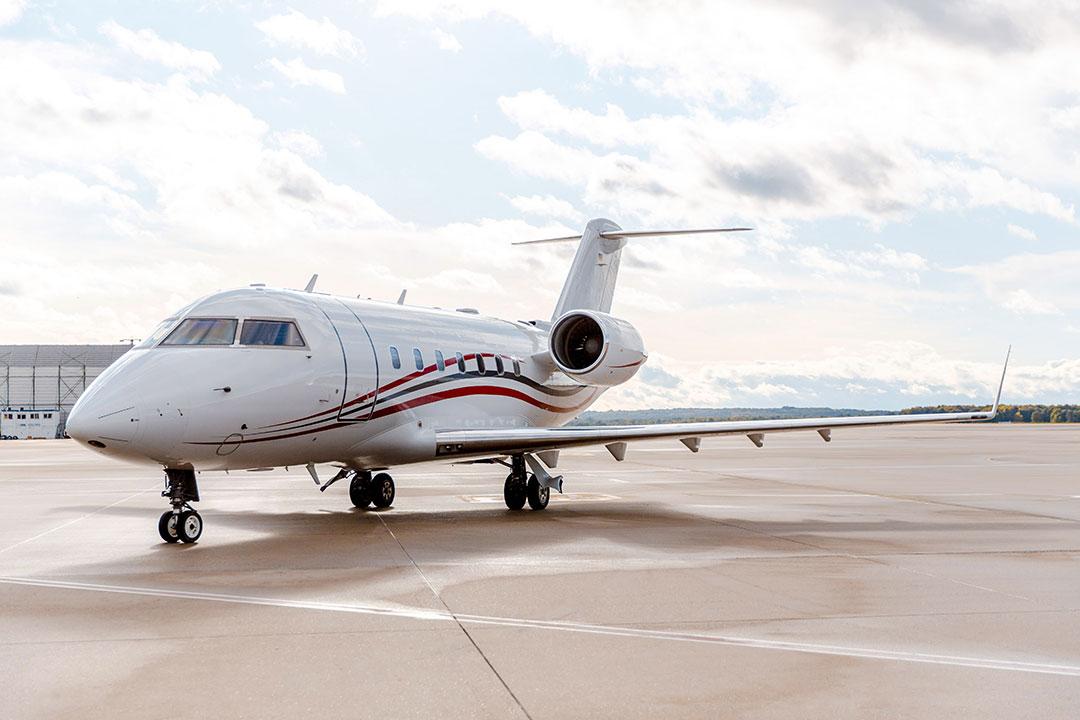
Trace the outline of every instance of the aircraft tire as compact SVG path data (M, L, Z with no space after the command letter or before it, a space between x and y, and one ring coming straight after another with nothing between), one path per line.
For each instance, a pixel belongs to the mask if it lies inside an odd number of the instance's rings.
M358 473L350 480L349 491L349 496L351 501L354 506L360 509L366 509L371 503L372 499L370 489L370 477L363 474Z
M535 475L530 475L527 487L527 497L530 507L534 510L544 510L548 505L550 497L550 488L541 486Z
M516 478L513 473L507 476L504 486L504 501L508 509L515 511L523 509L527 499L527 490L525 484Z
M167 543L176 543L180 540L177 531L177 514L170 510L162 514L158 523L158 532L163 541Z
M201 536L203 528L203 523L201 517L197 511L190 510L180 513L176 525L177 534L179 539L186 544L193 544L197 542Z
M382 509L389 508L392 504L396 495L395 483L390 475L386 473L379 473L372 478L371 489L372 501L375 507Z

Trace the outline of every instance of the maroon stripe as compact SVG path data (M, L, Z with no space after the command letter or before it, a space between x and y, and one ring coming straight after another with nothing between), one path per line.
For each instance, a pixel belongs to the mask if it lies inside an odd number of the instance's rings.
M340 406L299 418L280 422L265 426L260 426L260 429L278 427L335 413L365 401L376 395L393 389L405 383L429 373L437 369L437 364L432 364L422 370L418 370L366 393ZM474 358L475 354L463 355L463 360L467 361ZM456 364L456 357L454 363Z
M584 406L585 402L568 408L552 405L536 399L515 389L500 386L486 385L484 386L467 386L443 390L407 400L398 404L376 410L370 418L374 419L384 417L406 409L417 407L442 400L473 395L481 395L502 396L521 400L541 409L555 413L565 413L572 412Z
M371 419L382 418L409 409L453 398L474 395L487 395L508 397L526 402L538 408L555 413L568 413L578 410L588 404L587 400L575 406L567 408L548 404L516 390L499 386L485 385L461 387L432 393L408 400L398 404L381 409L372 414ZM246 444L285 439L312 434L347 426L356 426L351 422L340 422L329 425L275 436L242 440L239 444ZM221 445L222 441L185 442L190 445Z

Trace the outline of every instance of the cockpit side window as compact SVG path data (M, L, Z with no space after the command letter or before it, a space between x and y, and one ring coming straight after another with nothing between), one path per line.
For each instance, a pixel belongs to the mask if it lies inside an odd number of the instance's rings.
M167 332L176 322L178 318L174 316L163 321L154 329L150 335L137 345L138 348L146 348L154 346L164 337Z
M238 320L233 318L186 318L162 341L162 345L230 345L234 342Z
M241 333L240 344L254 346L277 346L300 347L305 346L305 342L295 322L290 320L271 320L245 319Z

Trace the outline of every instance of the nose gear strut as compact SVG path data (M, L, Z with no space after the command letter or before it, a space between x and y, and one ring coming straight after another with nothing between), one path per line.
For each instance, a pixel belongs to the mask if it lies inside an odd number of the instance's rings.
M194 469L178 469L166 468L165 488L160 495L168 498L172 509L163 513L159 520L158 526L159 534L166 543L174 543L181 541L189 544L197 542L201 535L203 524L201 517L189 504L200 500Z

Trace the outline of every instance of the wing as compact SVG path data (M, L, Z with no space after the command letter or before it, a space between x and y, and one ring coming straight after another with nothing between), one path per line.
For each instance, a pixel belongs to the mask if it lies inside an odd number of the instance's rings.
M812 418L777 420L704 422L621 426L580 426L553 428L536 428L449 430L436 432L437 455L441 457L475 457L487 455L505 455L601 444L607 445L613 456L621 461L627 443L640 440L670 438L678 439L692 451L697 452L702 437L722 435L745 435L760 448L765 434L779 432L816 431L827 443L831 438L831 430L835 428L864 427L991 420L996 415L1005 373L1004 369L993 406L985 411L950 413Z

